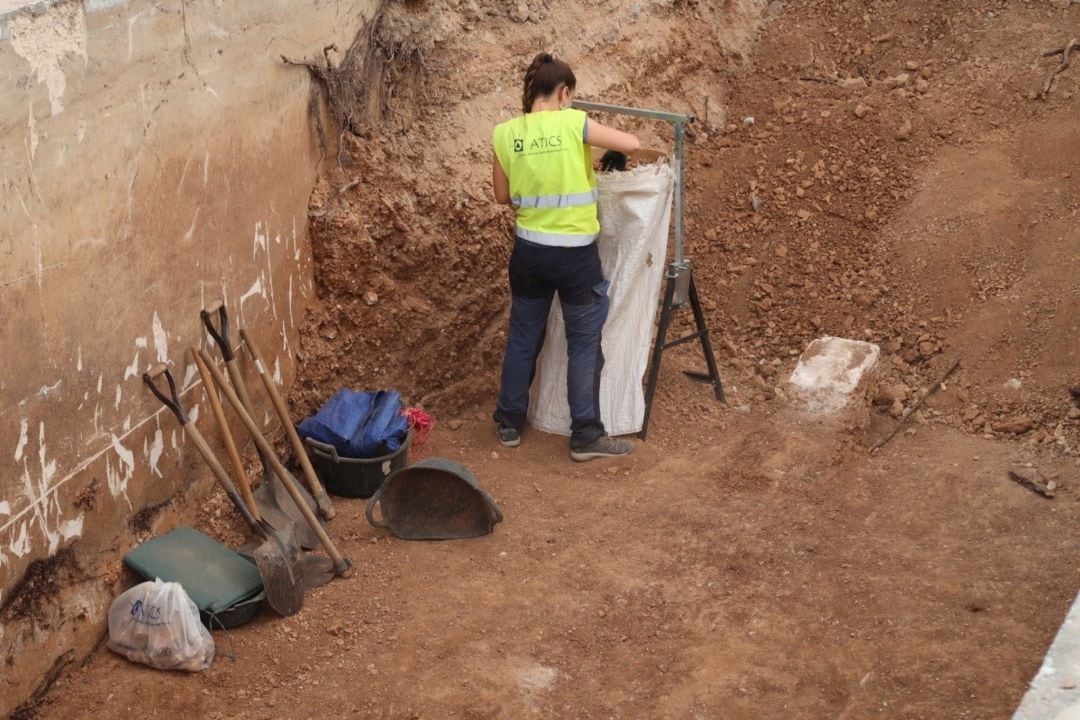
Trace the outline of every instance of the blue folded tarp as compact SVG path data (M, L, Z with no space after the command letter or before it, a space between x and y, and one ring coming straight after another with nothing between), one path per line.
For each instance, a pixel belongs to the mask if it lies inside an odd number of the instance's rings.
M314 416L305 419L297 426L301 435L333 446L341 456L352 458L366 458L377 457L394 452L400 448L408 433L408 420L402 413L401 395L395 390L364 392L342 389L328 400Z

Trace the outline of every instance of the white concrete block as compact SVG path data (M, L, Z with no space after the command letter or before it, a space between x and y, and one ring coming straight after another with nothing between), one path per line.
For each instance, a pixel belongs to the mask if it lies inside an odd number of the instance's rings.
M1073 604L1048 652L1040 669L1031 684L1012 720L1080 720L1080 648L1080 596Z
M845 407L864 379L875 366L880 356L880 347L871 343L827 336L813 340L803 353L789 381L795 397L803 401L811 412L829 413L837 411Z

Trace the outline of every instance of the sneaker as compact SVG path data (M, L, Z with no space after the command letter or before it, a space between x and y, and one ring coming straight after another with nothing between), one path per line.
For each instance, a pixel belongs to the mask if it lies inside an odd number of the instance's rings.
M574 461L583 462L599 458L625 456L632 452L634 445L631 441L612 438L605 435L582 447L571 449L571 456Z
M512 448L521 445L521 435L519 429L502 426L498 426L497 431L497 435L500 443L503 447Z

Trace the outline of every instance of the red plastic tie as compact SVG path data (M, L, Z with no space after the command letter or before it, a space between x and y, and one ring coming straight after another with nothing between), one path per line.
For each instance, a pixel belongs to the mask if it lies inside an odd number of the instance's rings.
M414 439L412 445L418 455L422 455L425 446L430 434L436 423L435 418L418 407L410 407L403 410L403 415L407 418L410 430L414 433Z

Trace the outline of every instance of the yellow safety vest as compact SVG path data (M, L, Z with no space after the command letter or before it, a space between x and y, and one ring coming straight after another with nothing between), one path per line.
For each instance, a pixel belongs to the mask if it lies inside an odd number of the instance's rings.
M591 151L584 139L586 115L583 111L567 109L529 113L497 125L493 133L493 143L496 156L508 178L512 203L517 210L517 235L524 240L544 245L566 247L586 246L595 241L599 232L596 180L592 165Z

